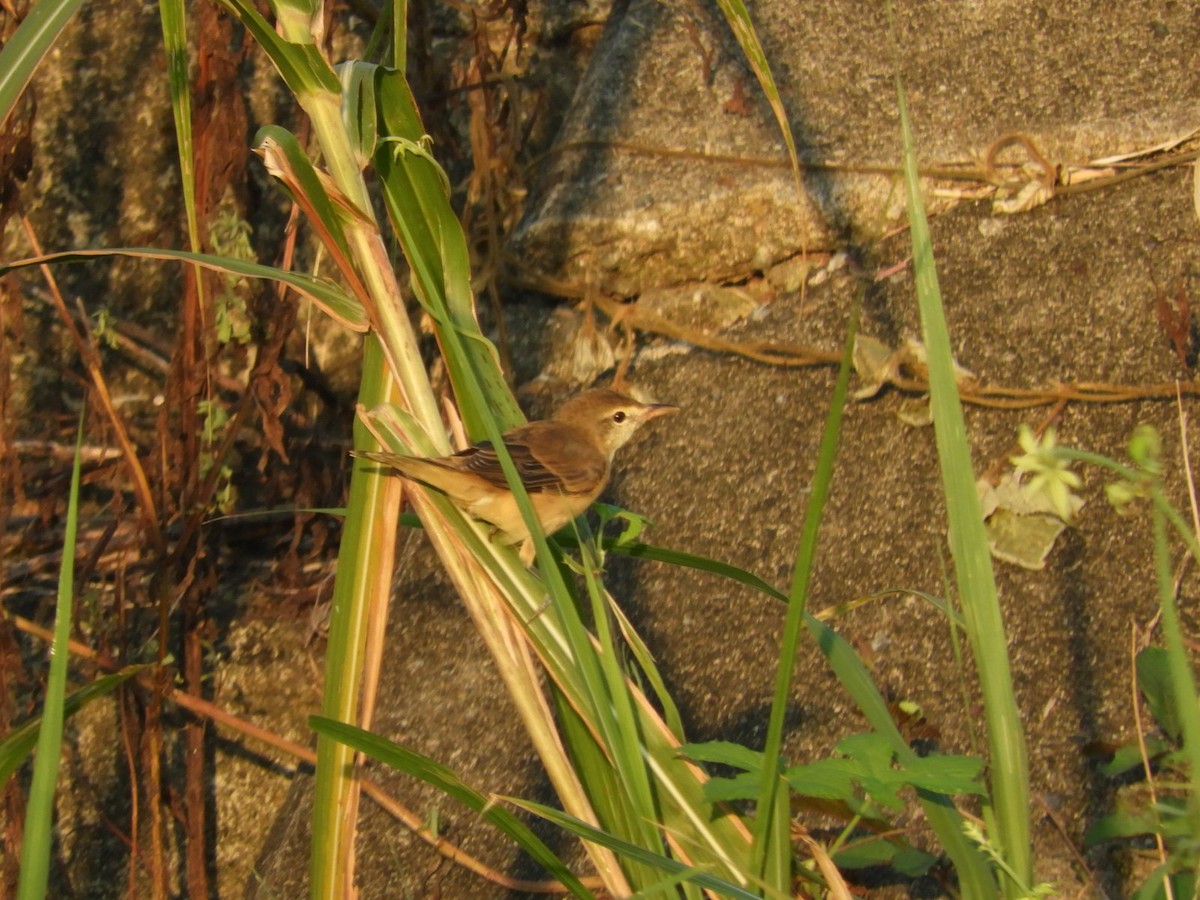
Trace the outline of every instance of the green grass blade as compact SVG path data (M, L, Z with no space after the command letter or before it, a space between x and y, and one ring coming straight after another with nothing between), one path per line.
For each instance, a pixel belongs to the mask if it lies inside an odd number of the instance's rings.
M474 440L499 438L490 429L487 419L495 419L501 432L525 419L504 379L496 349L482 336L475 319L466 238L449 202L446 176L431 156L412 94L400 73L382 74L377 92L383 136L375 159L389 216L414 274L414 287L421 302L437 326L443 353L468 434ZM469 386L479 384L479 393Z
M202 250L202 236L199 231L195 192L195 178L189 72L185 10L183 0L158 0L167 62L168 78L177 143L177 147L190 248L197 253Z
M788 603L788 596L754 574L727 563L686 552L638 542L624 544L605 544L606 552L638 559L646 559L664 562L671 565L695 569L723 577L744 585L784 603Z
M605 824L607 830L625 837L638 836L638 846L646 846L644 831L648 819L639 815L629 801L628 793L617 770L609 756L597 741L595 735L564 693L556 687L554 691L558 722L573 765L585 785L598 821ZM634 889L644 886L654 877L650 871L629 864L629 859L621 860L622 868Z
M607 605L596 575L596 562L589 547L583 546L581 555L585 586L590 600L596 637L600 650L598 655L602 683L595 692L601 702L609 706L611 714L596 717L613 764L618 785L628 798L628 807L638 813L627 821L629 835L637 835L636 842L641 846L661 851L665 849L655 824L662 819L662 814L642 751L646 738L642 731L643 724L634 706L636 701L628 687L627 676L622 660L624 654L616 639ZM654 877L627 864L631 882L637 889L644 889L654 881Z
M793 581L781 640L774 695L764 748L765 771L758 800L754 831L753 871L782 891L790 884L790 835L787 830L779 833L779 804L788 805L777 796L782 783L775 770L781 752L784 724L800 634L807 608L808 588L815 559L820 522L832 479L840 427L848 395L853 347L858 328L858 305L857 301L849 327L815 470L793 574ZM773 860L775 865L768 871L767 864Z
M680 862L672 858L656 854L607 832L596 828L570 815L542 804L515 798L503 798L514 805L527 810L586 840L605 846L623 857L666 872L684 875L686 880L719 896L735 898L739 900L758 900L761 896L726 880Z
M82 0L38 0L29 11L24 20L0 52L0 131L6 126L7 119L39 64L82 4Z
M787 148L798 193L802 195L798 156L789 120L770 67L768 59L743 0L717 0L742 51L755 74L769 102Z
M25 722L11 731L0 743L0 786L3 786L30 754L38 741L42 718L38 717ZM146 669L147 665L135 665L124 668L118 672L104 676L67 696L64 703L64 719L69 718L92 701L108 695L119 686Z
M641 674L640 680L647 682L661 707L664 720L671 734L680 741L684 740L684 729L681 716L676 703L669 693L666 684L649 649L619 606L612 600L613 614L621 630L628 651L636 662Z
M532 511L527 495L500 438L503 429L523 419L500 372L496 351L480 332L475 320L466 241L450 204L445 176L433 157L406 83L397 75L383 74L377 88L381 129L375 160L389 215L411 269L415 294L432 319L469 436L492 441L535 542L539 564L537 574L506 572L512 554L489 548L477 557L506 592L495 599L520 621L561 697L561 705L579 716L578 728L570 729L575 769L568 777L561 767L562 745L556 734L552 746L538 736L552 726L527 703L522 716L549 769L565 805L585 819L595 811L608 828L620 828L623 838L662 853L665 835L678 842L697 864L706 863L735 878L747 878L747 836L736 818L715 810L703 797L700 778L676 753L677 743L633 684L594 642ZM643 888L657 883L658 875L629 866L625 880L605 851L596 856L613 891L628 894L626 879ZM471 547L473 527L458 536ZM489 605L486 618L502 612ZM493 654L505 665L503 649ZM578 784L585 784L586 799L579 794ZM537 690L531 683L517 690Z
M577 897L592 898L592 894L553 852L530 829L503 806L499 805L464 782L450 769L431 759L362 729L326 718L312 716L309 720L310 727L320 735L335 740L427 783L460 802L507 835Z
M903 148L903 167L908 199L908 214L912 240L915 283L929 368L931 405L948 518L948 527L955 577L983 694L990 754L991 795L996 833L991 836L1018 881L1028 886L1032 878L1032 856L1029 831L1028 767L1023 730L1013 688L1005 634L956 380L950 338L944 315L927 219L920 191L916 154L902 81L898 74L896 80ZM1015 896L1019 889L1010 878L1004 881L1006 896Z
M337 285L326 279L228 257L178 250L147 248L113 248L102 250L83 250L59 252L0 264L0 277L21 268L52 263L71 263L116 256L144 259L188 262L223 273L282 282L312 302L341 324L357 332L365 332L368 328L367 318L360 302Z
M81 412L77 435L65 528L46 695L38 737L21 850L18 900L40 900L46 895L51 854L54 804L62 742L69 651L68 647L73 616L75 548L78 522L78 500L81 476L81 456L84 416Z

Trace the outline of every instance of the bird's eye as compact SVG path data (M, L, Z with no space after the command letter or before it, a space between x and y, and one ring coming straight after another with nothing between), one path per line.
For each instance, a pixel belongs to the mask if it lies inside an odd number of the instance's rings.
M613 414L612 418L615 423L620 423L626 420L626 412L619 410Z

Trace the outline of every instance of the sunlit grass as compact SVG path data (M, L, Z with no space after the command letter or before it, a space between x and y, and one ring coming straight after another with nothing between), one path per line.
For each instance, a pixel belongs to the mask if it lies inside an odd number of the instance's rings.
M69 491L55 614L54 638L50 651L50 662L24 827L18 897L22 900L41 900L46 894L53 848L52 831L55 798L61 754L69 656L68 647L73 619L76 534L78 529L83 417L81 413Z

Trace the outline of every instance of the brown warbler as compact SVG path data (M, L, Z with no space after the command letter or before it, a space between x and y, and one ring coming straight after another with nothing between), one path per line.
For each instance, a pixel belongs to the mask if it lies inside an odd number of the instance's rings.
M591 389L580 394L561 406L549 420L533 421L506 432L503 438L544 532L550 535L587 509L601 493L609 480L613 456L646 421L678 411L672 404L647 404L611 389ZM521 543L521 558L528 566L534 558L535 548L491 442L483 442L447 457L421 458L389 453L363 452L355 454L398 470L406 477L443 492L468 513L495 526L506 543Z

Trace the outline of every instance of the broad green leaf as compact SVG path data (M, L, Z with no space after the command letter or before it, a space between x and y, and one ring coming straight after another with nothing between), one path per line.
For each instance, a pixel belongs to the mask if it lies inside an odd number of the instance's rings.
M257 44L267 53L288 86L297 96L303 106L307 95L324 92L336 95L340 90L339 80L309 36L307 42L291 42L282 37L259 12L251 0L218 0L250 33Z
M349 253L341 218L327 188L333 185L322 179L294 135L280 126L266 125L259 130L253 141L254 152L259 155L270 174L281 182L296 202L300 205L328 248L333 254L346 258ZM347 204L343 201L341 208L346 209Z
M463 231L450 205L445 173L432 157L409 87L400 73L382 69L376 88L380 119L378 146L374 157L389 216L410 266L415 294L434 323L468 433L472 440L495 439L488 431L479 406L485 396L501 432L525 420L505 381L494 346L481 334L475 317L468 249ZM483 393L479 399L473 396L476 383Z
M854 784L861 779L862 767L858 762L844 758L830 758L792 767L787 770L785 775L793 791L798 795L820 799L847 800L855 798Z
M355 60L340 64L337 69L342 85L342 117L345 128L350 137L360 169L366 167L376 149L378 134L378 111L376 95L376 83L384 68L375 64Z
M963 794L984 795L986 791L980 780L984 767L983 761L977 758L957 755L933 754L928 756L920 756L908 762L901 771L911 786L929 791L950 795Z
M1175 694L1167 651L1158 647L1147 647L1137 655L1136 664L1138 684L1156 721L1166 734L1175 740L1180 740L1181 728L1177 710Z

